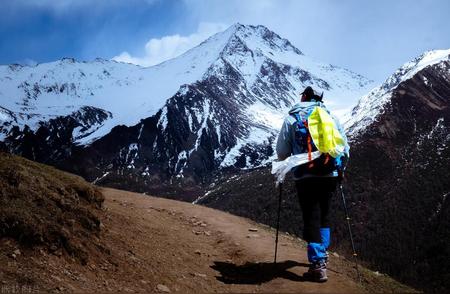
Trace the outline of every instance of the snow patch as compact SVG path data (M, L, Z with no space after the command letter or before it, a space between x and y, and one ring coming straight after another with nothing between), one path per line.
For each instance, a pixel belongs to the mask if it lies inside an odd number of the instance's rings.
M166 129L168 123L167 112L167 107L165 106L162 110L162 112L160 118L158 122L158 127L162 127L162 129Z
M110 172L108 172L104 173L101 177L98 177L91 183L95 185L96 184L104 178L110 174Z

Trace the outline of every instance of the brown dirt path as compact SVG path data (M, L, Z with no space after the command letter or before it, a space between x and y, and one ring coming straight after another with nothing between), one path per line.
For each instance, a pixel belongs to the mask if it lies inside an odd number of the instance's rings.
M328 283L320 284L304 281L301 275L308 269L304 242L282 233L279 242L278 266L275 270L272 263L274 250L274 231L246 219L208 208L187 203L152 197L110 189L103 189L106 199L106 206L112 214L125 218L125 223L112 226L109 232L119 239L128 240L131 244L130 249L140 265L148 268L148 277L141 276L156 287L156 283L164 284L173 291L206 292L254 292L341 293L365 292L363 288L349 278L347 268L341 268L331 259ZM257 229L256 233L248 229Z
M129 292L151 293L167 291L185 293L333 293L398 292L407 292L411 290L384 276L366 272L363 286L355 282L355 273L350 262L332 254L329 269L329 281L323 285L303 280L302 275L307 269L305 242L286 234L280 234L278 262L274 268L273 259L275 233L273 229L227 213L189 203L157 198L129 192L103 188L105 210L102 214L101 234L93 240L87 264L83 265L78 261L64 253L52 253L39 249L28 250L24 248L13 259L9 253L18 249L13 240L1 240L0 245L1 250L0 259L0 293L24 290L29 292L76 292L80 293Z

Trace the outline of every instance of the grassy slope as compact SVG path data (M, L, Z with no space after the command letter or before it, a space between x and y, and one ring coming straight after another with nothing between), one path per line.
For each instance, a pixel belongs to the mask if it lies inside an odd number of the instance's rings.
M0 239L8 238L24 247L40 247L51 252L65 252L86 264L88 256L86 247L92 234L98 234L100 229L100 222L98 215L101 211L101 206L104 199L100 191L95 187L86 182L80 177L59 171L54 168L27 160L23 158L5 153L0 153Z

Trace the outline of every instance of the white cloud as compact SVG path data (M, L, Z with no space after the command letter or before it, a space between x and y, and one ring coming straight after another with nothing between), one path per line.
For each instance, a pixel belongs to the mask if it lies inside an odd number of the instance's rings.
M213 23L204 22L200 23L196 32L186 36L181 36L178 34L167 36L160 38L151 38L145 45L145 56L131 56L128 52L124 52L112 58L115 61L131 63L143 66L150 66L158 64L162 62L178 56L190 49L198 45L203 41L215 33L225 30L228 26L222 23Z

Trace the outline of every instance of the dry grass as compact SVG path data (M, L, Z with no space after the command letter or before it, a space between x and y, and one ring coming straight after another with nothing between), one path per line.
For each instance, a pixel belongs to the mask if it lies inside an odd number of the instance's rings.
M93 233L98 235L100 228L99 214L104 198L101 192L95 187L86 182L80 177L65 173L48 166L33 162L20 157L0 152L0 239L5 237L14 238L20 245L28 247L41 246L52 252L59 251L64 251L78 259L83 263L87 262L88 254L86 248Z

